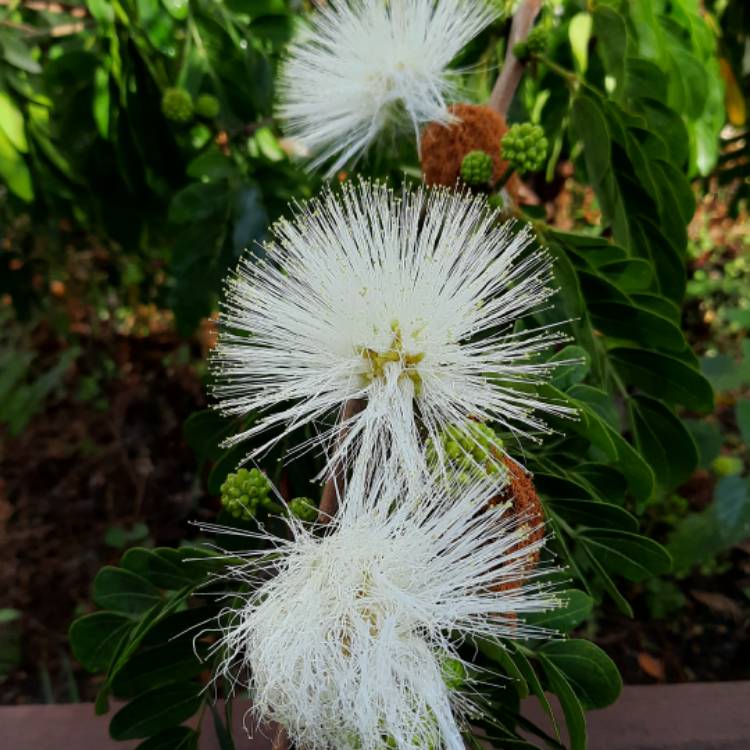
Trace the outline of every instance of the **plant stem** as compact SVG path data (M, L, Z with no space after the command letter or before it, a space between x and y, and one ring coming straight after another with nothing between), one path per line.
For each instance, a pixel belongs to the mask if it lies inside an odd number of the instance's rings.
M526 38L541 8L541 0L524 0L513 17L504 64L491 94L488 106L505 118L523 73L524 65L513 53L513 46Z
M339 497L343 489L343 483L345 467L343 461L339 461L333 470L324 487L319 507L318 523L327 524L337 512ZM348 399L343 407L340 419L341 431L338 438L338 445L342 442L347 429L346 422L364 409L365 403L362 399ZM276 732L272 744L272 750L290 750L290 745L287 733L283 727L279 727Z
M333 470L323 489L319 509L318 522L324 524L329 522L337 511L339 496L343 490L344 468L343 462L339 461ZM343 440L347 428L345 423L364 408L365 402L361 399L349 399L344 405L340 419L341 429L338 440L339 446Z

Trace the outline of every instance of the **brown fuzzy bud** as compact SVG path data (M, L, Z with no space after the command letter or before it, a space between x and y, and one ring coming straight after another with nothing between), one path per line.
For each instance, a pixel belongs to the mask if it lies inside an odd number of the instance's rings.
M502 491L489 501L490 508L510 501L511 505L510 512L517 518L522 518L521 528L530 527L530 533L508 552L521 550L540 541L544 536L544 514L542 505L530 475L518 464L508 457L503 455L502 460L509 473L510 481ZM526 566L529 571L536 567L540 557L539 550L535 549L527 555ZM519 582L499 584L496 588L501 591L516 588Z
M501 159L500 148L501 139L508 129L504 118L493 110L485 106L466 104L457 104L449 107L449 112L457 118L457 122L448 125L432 122L425 127L421 136L421 164L427 185L455 186L460 176L462 161L467 154L476 150L485 152L491 156L493 161L493 171L490 185L494 185L506 171L508 163ZM506 186L515 198L518 184L517 177L513 175Z

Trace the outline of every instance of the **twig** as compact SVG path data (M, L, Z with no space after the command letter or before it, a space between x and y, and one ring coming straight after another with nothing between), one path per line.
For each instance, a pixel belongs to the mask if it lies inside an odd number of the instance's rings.
M283 727L279 726L275 734L274 738L272 742L272 750L289 750L289 742L287 734Z
M513 16L504 65L491 94L488 106L505 117L512 101L523 73L524 65L513 53L513 46L526 38L541 8L541 0L525 0Z
M344 468L344 461L339 461L338 465L334 468L324 487L320 502L318 523L328 523L338 510L338 499L343 490ZM364 408L364 401L360 399L350 399L344 405L341 417L341 432L339 436L339 445L342 442L347 428L344 424Z

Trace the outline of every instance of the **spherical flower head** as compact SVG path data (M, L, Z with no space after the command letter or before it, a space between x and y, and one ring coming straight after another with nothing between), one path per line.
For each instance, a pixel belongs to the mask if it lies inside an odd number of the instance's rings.
M176 87L165 89L161 103L162 112L167 119L182 124L189 122L193 116L193 101L188 91L184 89Z
M389 3L378 0L336 0L319 8L312 19L311 28L293 43L281 72L279 115L286 124L287 135L300 141L312 155L311 167L329 164L329 175L357 158L390 126L411 125L417 135L421 126L430 121L448 122L452 120L446 109L446 99L455 92L448 66L466 44L494 20L496 12L488 2L464 0L395 0Z
M473 150L464 157L461 164L461 177L463 181L470 185L487 185L492 177L494 165L492 158L488 153L480 150Z
M526 61L531 57L543 55L546 51L549 43L549 31L547 25L540 25L535 27L530 31L525 40L517 43L513 48L513 53L519 60Z
M238 519L247 521L252 519L260 507L268 501L271 491L271 484L265 475L260 470L243 468L235 473L229 474L221 486L221 503L225 510Z
M345 183L340 193L328 192L300 209L294 218L275 225L263 260L245 257L228 283L220 321L219 341L212 360L217 406L228 415L259 415L247 430L227 440L228 446L270 430L268 441L256 441L250 455L256 456L292 430L311 426L319 431L297 449L323 444L330 461L325 474L343 458L396 456L404 470L415 472L424 468L423 433L435 440L442 429L474 419L535 439L548 430L538 411L559 415L571 413L562 405L539 398L534 387L560 363L541 360L538 355L565 338L548 327L523 329L522 322L552 296L550 258L545 252L532 249L529 229L510 224L500 225L483 198L440 189L394 191L382 185ZM342 424L340 417L349 400L360 400L365 408Z
M290 500L288 507L290 512L299 519L303 521L310 522L315 521L318 515L318 510L315 504L310 498L302 497L297 497Z
M428 465L448 466L446 472L448 480L462 483L475 482L485 477L493 477L498 485L505 485L510 479L504 461L503 440L490 425L469 421L463 424L449 426L438 434L438 442L429 437L426 444L426 456Z
M523 638L546 635L516 618L521 614L551 609L561 604L551 591L523 567L523 556L511 551L525 535L499 508L484 510L492 488L478 483L449 496L434 487L417 495L387 476L369 490L350 489L342 507L350 510L334 520L323 537L303 525L291 523L293 539L266 538L274 547L273 555L257 551L246 553L247 563L229 569L227 577L251 589L222 614L223 636L216 646L225 655L220 674L250 690L255 720L280 722L296 746L317 750L328 748L357 748L361 750L436 748L463 750L462 715L474 706L478 683L462 662L456 647L467 638Z
M210 94L202 94L195 100L195 112L200 116L208 119L212 119L217 117L220 111L220 102L216 97Z
M511 164L513 168L520 172L529 172L538 171L543 165L547 154L548 142L544 134L542 127L531 123L514 124L503 137L501 141L501 149L502 157Z

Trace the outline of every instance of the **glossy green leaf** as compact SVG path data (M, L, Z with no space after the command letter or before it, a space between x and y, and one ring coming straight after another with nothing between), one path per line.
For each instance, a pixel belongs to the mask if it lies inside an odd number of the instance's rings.
M700 372L674 357L648 350L621 347L610 351L609 356L620 375L626 382L639 388L649 395L671 404L680 404L699 411L710 411L713 406L713 392L709 383Z
M34 192L31 175L23 156L14 146L3 130L0 129L0 177L17 197L26 202L31 202L34 197Z
M672 321L654 312L630 303L608 302L594 302L589 307L593 325L606 335L614 338L637 343L656 349L678 352L685 348L686 342L681 329Z
M74 657L78 660L85 669L91 672L98 672L106 670L110 664L121 642L133 626L133 620L124 615L115 612L103 611L82 616L74 621L70 628L69 637Z
M589 709L606 707L616 700L622 690L622 680L615 664L606 653L590 641L577 639L550 641L541 648L540 653L558 667L572 687L584 708Z
M28 152L28 144L26 136L24 121L24 116L9 95L4 92L0 91L0 128L13 145L16 150L23 153Z
M738 399L735 409L735 413L736 419L742 438L747 446L750 446L750 398Z
M159 591L148 580L127 570L111 566L105 566L99 572L94 580L93 593L94 600L100 607L132 615L141 614L160 602L161 598Z
M562 707L570 740L570 750L586 750L587 740L586 723L582 705L575 692L564 673L552 660L540 652L539 656L550 687L556 695Z
M661 402L645 396L636 396L629 400L637 448L646 459L653 470L658 481L664 490L672 490L688 478L696 467L698 462L698 452L694 441L680 420Z
M117 712L110 722L109 730L112 738L118 741L147 738L169 728L178 726L195 714L205 698L201 693L201 686L193 683L181 683L159 687L139 695Z
M672 565L672 560L666 549L653 540L635 533L610 529L582 529L577 538L586 545L605 569L636 582L644 580L652 576L670 572Z
M592 611L594 602L593 598L586 593L576 589L568 589L557 593L562 603L560 606L548 612L530 613L523 616L523 620L528 624L546 628L563 633L567 633L579 625L588 618Z
M181 637L140 651L130 658L112 679L112 690L115 695L122 698L131 698L149 690L166 684L186 682L206 669L207 665L199 659L194 650L193 638L197 632L187 633Z
M576 499L567 499L555 497L547 500L547 503L558 515L569 523L576 526L594 528L604 528L635 532L638 528L638 519L626 510L612 503L592 500Z

